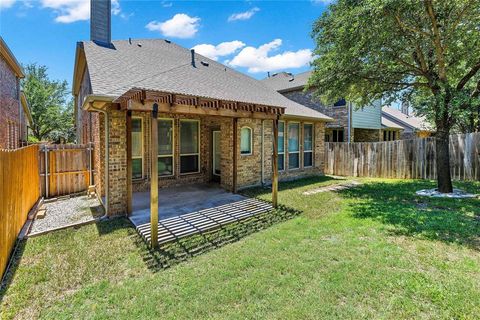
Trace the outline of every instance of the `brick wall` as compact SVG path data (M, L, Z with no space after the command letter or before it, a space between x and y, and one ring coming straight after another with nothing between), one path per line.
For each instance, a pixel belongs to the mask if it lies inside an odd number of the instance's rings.
M353 131L353 136L354 142L375 142L382 141L383 139L383 135L382 130L370 129L365 129L355 128L351 131Z
M0 149L12 149L20 147L20 142L22 121L20 118L20 99L19 95L20 91L19 84L19 80L13 71L1 55L0 56L0 110L1 108L0 117Z
M327 123L326 128L348 128L348 111L346 106L337 107L329 106L325 106L317 99L313 95L314 90L312 89L306 91L300 90L282 93L284 96L298 103L315 110L320 112L334 119L334 121Z
M205 183L212 181L212 136L214 130L221 130L221 187L231 191L233 187L233 119L229 118L180 115L176 114L159 114L159 118L169 118L174 119L174 161L175 167L173 176L159 177L159 187L181 186L186 184ZM124 215L126 210L127 186L126 168L127 164L126 151L126 113L123 111L109 110L110 125L109 152L110 157L109 170L109 215ZM237 184L239 189L250 186L262 184L262 119L238 119L237 148ZM180 119L195 119L200 121L200 172L191 174L180 174L179 154L180 150ZM287 180L309 175L323 173L324 141L325 128L324 123L314 123L314 166L309 168L303 168L303 122L300 122L300 169L288 170L288 159L286 155L286 170L279 173L280 180ZM133 112L132 117L141 117L143 128L143 178L132 181L133 192L150 191L150 135L151 117L150 113ZM94 160L96 173L95 180L99 194L103 191L104 132L103 115L96 114L93 123L98 129L93 128L93 138L96 149ZM270 183L272 176L273 133L272 128L273 122L269 120L264 120L264 173L265 183ZM252 129L253 149L251 155L240 155L240 129L246 126ZM284 124L287 132L288 120ZM286 133L286 142L289 137Z

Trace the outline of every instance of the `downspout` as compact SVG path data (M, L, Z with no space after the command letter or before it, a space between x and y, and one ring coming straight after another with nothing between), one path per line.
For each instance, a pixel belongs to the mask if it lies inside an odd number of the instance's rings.
M105 188L105 201L104 206L105 212L104 216L99 219L101 219L107 217L108 217L109 191L108 193L109 187L109 177L108 173L109 163L109 142L108 144L109 136L109 123L108 114L109 113L104 110L100 109L94 107L92 102L90 105L91 110L99 112L104 114L105 130L105 178L104 176L105 184L104 182ZM101 195L99 196L100 200L101 200Z
M266 120L262 119L261 122L261 185L264 186L264 164L264 121Z
M347 132L348 142L351 142L351 125L352 127L351 121L351 110L352 106L350 101L349 100L347 108L348 110L348 116L347 114L348 119L347 120L348 124L348 128Z

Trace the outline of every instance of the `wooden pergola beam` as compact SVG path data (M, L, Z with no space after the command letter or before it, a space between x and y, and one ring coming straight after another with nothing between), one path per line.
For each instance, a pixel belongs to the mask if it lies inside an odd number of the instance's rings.
M151 150L150 159L151 174L150 177L150 213L151 235L151 244L152 248L158 248L158 120L158 106L159 105L155 104L151 113L151 139L150 152Z
M219 108L206 108L198 106L178 104L174 104L150 102L141 103L130 99L127 104L127 110L142 112L152 112L154 104L158 104L158 113L171 113L188 114L208 116L218 116L238 118L246 118L261 119L272 120L277 118L278 116L272 113L258 112L231 109Z

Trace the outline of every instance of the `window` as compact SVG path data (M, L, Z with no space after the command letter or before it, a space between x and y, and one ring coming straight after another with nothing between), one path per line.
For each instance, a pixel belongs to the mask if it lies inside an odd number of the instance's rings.
M278 126L278 139L277 143L278 157L277 164L278 162L278 169L279 171L283 171L285 166L285 125L283 121L279 121Z
M158 122L158 172L159 176L166 176L173 175L173 168L174 164L173 155L173 119L159 119Z
M342 129L336 129L332 130L332 142L344 142L344 130Z
M141 179L143 176L143 127L142 118L132 118L132 130L131 134L132 146L132 179Z
M311 124L304 124L304 140L303 161L303 166L305 167L309 167L313 166L313 125Z
M396 140L396 132L393 130L384 130L383 133L383 141L392 141Z
M346 106L346 101L345 99L342 99L338 100L338 101L334 103L334 107L342 107Z
M180 123L180 174L191 173L196 173L200 171L199 165L200 159L199 148L200 150L200 134L199 129L200 129L198 120L181 120Z
M299 123L289 123L288 126L288 169L295 169L299 168L300 164L299 155L300 157L299 142L299 130L300 128Z
M241 130L241 140L240 147L241 155L251 155L252 153L252 129L248 127L243 127Z

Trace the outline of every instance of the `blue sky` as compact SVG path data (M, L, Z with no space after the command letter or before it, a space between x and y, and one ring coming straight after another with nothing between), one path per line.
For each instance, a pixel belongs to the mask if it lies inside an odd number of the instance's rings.
M309 69L310 53L314 46L310 33L313 22L319 17L326 8L326 0L300 1L135 1L113 0L112 7L112 39L145 38L167 38L187 48L195 47L197 51L259 79L265 78L267 71L276 72L285 70L296 73ZM0 33L21 64L35 62L48 66L50 77L57 79L64 79L71 82L72 76L76 41L89 40L89 0L34 0L30 1L8 0L0 0Z

